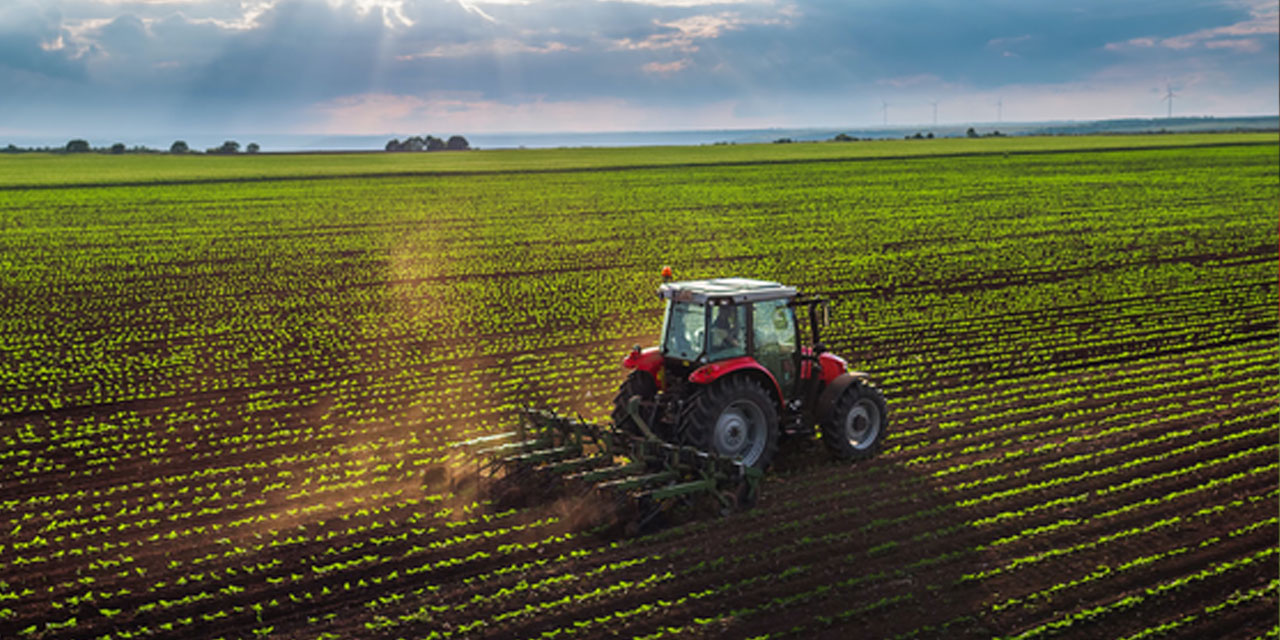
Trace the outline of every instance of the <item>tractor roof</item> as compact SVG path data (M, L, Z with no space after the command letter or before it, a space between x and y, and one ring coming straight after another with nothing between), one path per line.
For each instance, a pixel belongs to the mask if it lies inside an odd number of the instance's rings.
M797 295L797 289L776 282L739 278L721 278L717 279L671 282L663 284L657 289L660 296L667 299L704 304L709 301L720 304L750 302L777 299L790 299Z

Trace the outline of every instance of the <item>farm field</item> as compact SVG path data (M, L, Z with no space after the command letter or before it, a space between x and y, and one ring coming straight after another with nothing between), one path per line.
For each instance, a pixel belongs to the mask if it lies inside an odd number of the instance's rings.
M489 172L526 173L633 168L831 161L963 154L1048 153L1078 150L1117 150L1139 148L1271 143L1277 137L1270 133L1240 133L1227 136L1219 134L1074 136L1070 137L1011 137L976 139L940 139L903 141L889 140L820 144L811 143L654 147L487 150L462 154L329 153L297 154L285 159L269 154L236 156L147 154L118 156L98 154L0 154L0 188L117 184L145 184L346 177L424 177Z
M1280 424L1279 142L1274 134L875 142L628 151L620 150L231 158L27 157L0 160L0 638L829 638L1280 637ZM817 442L785 445L753 511L703 518L633 539L608 538L583 526L583 505L570 501L500 511L464 489L474 466L451 444L510 426L515 408L528 403L605 418L630 345L655 343L663 310L654 293L664 263L681 279L735 275L778 280L834 299L826 343L885 389L893 421L882 455L852 466L830 462Z

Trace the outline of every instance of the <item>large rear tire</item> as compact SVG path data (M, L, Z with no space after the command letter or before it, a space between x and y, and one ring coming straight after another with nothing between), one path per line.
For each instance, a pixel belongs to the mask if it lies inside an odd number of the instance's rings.
M767 390L751 378L738 374L716 380L692 395L681 414L677 431L683 441L704 451L736 459L748 466L763 469L769 465L776 453L779 431L776 403Z
M642 400L650 400L654 399L658 391L657 383L652 374L645 371L637 370L631 372L620 386L618 392L613 401L614 407L612 414L612 419L615 427L628 434L639 436L645 435L635 422L628 410L628 404L633 396L640 396Z
M828 417L822 425L822 440L834 457L841 460L865 460L873 457L879 453L889 425L887 407L883 394L873 385L859 381L851 384L842 394Z

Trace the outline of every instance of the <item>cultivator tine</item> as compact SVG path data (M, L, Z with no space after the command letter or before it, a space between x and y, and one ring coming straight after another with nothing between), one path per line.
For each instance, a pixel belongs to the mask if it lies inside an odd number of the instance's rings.
M653 487L678 479L679 473L673 469L655 473L636 476L631 476L600 483L596 486L604 490L628 491Z
M568 459L548 465L548 472L570 474L594 469L610 464L614 461L611 456L599 455L595 455Z
M645 471L647 466L642 462L632 462L624 464L572 474L567 479L590 483L600 483Z

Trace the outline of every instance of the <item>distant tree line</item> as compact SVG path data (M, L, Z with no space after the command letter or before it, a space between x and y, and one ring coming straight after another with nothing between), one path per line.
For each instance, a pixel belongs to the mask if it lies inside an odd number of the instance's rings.
M218 147L213 147L206 150L206 154L239 154L240 144L233 140L228 140ZM251 142L245 148L245 153L254 154L260 152L260 147L257 143ZM188 145L183 141L176 141L169 151L172 153L178 153L189 152L175 150L175 148L180 142L184 149Z
M981 134L971 127L966 130L966 137L970 138L989 137L1003 137L1006 135L997 130L985 134Z
M43 152L48 153L105 153L114 154L137 153L162 153L162 151L144 146L127 147L124 143L118 142L106 147L92 147L89 142L83 139L73 139L61 147L35 147L27 148L9 144L0 151L7 153ZM204 153L211 154L235 154L240 152L240 144L233 140L227 140L220 146L207 149ZM169 153L174 154L199 153L192 150L186 141L176 139L169 148ZM251 142L245 148L245 153L251 154L258 153L262 148L255 142Z
M883 138L860 138L848 135L847 133L841 133L831 138L831 142L845 142L868 141L879 140ZM904 135L904 139L910 140L933 139L935 136L933 132L917 132L913 134Z
M446 141L428 134L427 136L414 136L401 141L397 139L393 139L387 142L384 149L389 152L447 151L461 151L470 149L469 143L464 136L457 135L451 136Z

